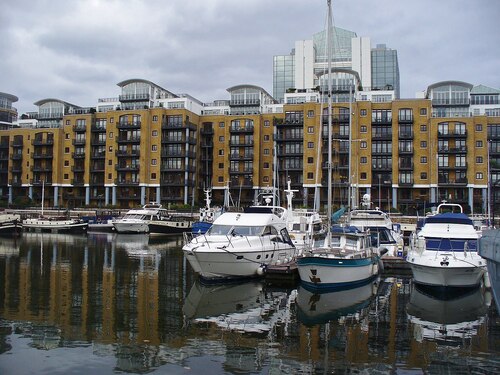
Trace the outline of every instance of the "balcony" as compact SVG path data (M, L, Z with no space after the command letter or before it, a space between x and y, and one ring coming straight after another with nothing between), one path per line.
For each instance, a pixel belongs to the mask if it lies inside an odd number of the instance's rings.
M467 131L465 130L457 130L455 131L450 131L446 132L438 131L438 138L466 138L467 136Z
M401 123L413 123L413 116L411 115L401 115L403 116L398 116L398 122Z
M231 126L230 129L230 133L240 133L238 134L247 133L253 133L254 131L254 126L252 125L248 125L243 127L235 126Z
M85 154L80 152L78 153L73 152L72 154L72 158L75 159L83 159L85 158Z
M80 138L78 139L74 139L72 142L73 145L76 146L84 146L86 142L86 139L84 138Z
M133 94L121 95L120 94L118 98L120 102L124 102L143 101L147 101L150 99L150 95L147 93L140 93L136 94Z
M31 171L40 173L47 172L52 172L52 166L36 166L36 165L31 167Z
M85 166L83 165L75 165L71 167L71 170L74 172L85 172Z
M22 140L15 140L10 143L13 148L23 148L23 144Z
M117 141L119 144L136 143L140 143L140 136L135 136L131 137L119 137L117 140Z
M22 154L20 153L13 153L15 154L11 154L10 157L11 160L21 160L22 158Z
M230 146L250 147L252 147L254 144L254 140L248 140L244 141L238 140L231 140L230 142Z
M76 132L86 132L86 125L84 124L78 124L73 126L73 131Z
M468 182L467 178L462 178L454 179L448 178L441 176L439 176L438 181L438 185L441 186L447 186L451 187L462 186L467 186Z
M115 184L121 186L138 186L139 184L139 180L135 179L131 179L119 178L120 179L115 179Z
M14 165L10 167L9 170L12 173L22 173L22 166L16 166Z
M32 142L31 142L33 146L53 146L54 144L54 139L33 139Z
M106 141L105 139L93 138L91 140L91 146L102 146L106 145Z
M374 131L373 133L372 131L372 139L375 140L392 140L392 132L378 132ZM374 129L375 131L375 128Z
M295 134L291 135L283 134L276 134L274 138L277 142L290 141L290 142L303 141L303 135L301 134Z
M401 155L409 154L413 154L414 150L413 152L413 147L403 147L405 148L400 148L398 149L398 153Z
M134 157L136 158L140 157L140 150L116 150L115 153L115 155L119 158L123 157L126 158Z
M70 181L73 186L83 186L85 182L84 181L83 179L74 179Z
M252 161L253 159L253 154L244 154L242 155L238 153L231 153L229 159L232 161Z
M140 166L138 165L122 165L118 164L116 165L115 166L115 170L121 172L137 172L140 170Z
M92 125L91 128L91 132L105 133L106 131L106 126L102 125Z
M140 129L141 125L141 121L134 121L132 122L119 122L117 125L117 129L124 130L136 129Z
M105 165L103 164L93 164L95 165L91 165L90 170L91 174L92 173L104 172L105 170Z
M52 159L53 157L53 153L51 152L45 153L35 152L37 153L33 153L32 157L34 158L32 159Z
M400 131L398 135L399 139L408 140L412 140L414 138L414 134L413 131Z
M469 106L470 102L471 101L467 98L468 99L462 98L464 99L432 99L432 106Z
M448 147L444 146L446 147L440 147L438 150L438 154L463 154L467 153L467 146L453 147Z
M398 181L398 185L401 186L410 186L414 185L414 179L412 175L410 178L404 178L400 177Z
M214 132L213 128L204 128L200 129L200 131L201 135L206 136L215 134L214 133Z

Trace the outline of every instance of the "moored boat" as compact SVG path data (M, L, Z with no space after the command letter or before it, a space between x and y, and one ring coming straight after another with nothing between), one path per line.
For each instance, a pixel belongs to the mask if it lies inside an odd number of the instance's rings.
M296 249L290 238L286 227L287 223L287 210L281 207L273 206L250 206L243 212L226 212L217 218L206 234L192 238L185 232L186 242L182 249L186 258L194 270L203 279L210 281L219 281L262 276L267 266L291 260L295 253Z
M211 206L211 189L204 190L205 194L205 206L200 209L198 221L193 222L192 227L192 234L204 234L211 226L213 222L217 217L221 215L223 211L222 207L217 207Z
M163 234L179 234L191 230L192 220L179 216L175 216L170 213L160 204L151 203L145 205L140 208L130 209L124 216L112 221L113 225L117 233L140 233Z
M23 220L22 225L24 230L29 231L43 232L60 233L79 233L86 232L88 228L88 223L80 219L73 218L59 217L49 217L42 216L35 218L30 218Z
M355 227L347 227L338 225L333 227L326 239L325 243L320 246L315 246L308 250L304 251L302 255L297 257L297 266L301 281L308 289L337 289L350 287L363 284L377 276L379 271L379 257L376 247L372 246L372 241L369 232L363 232Z
M416 283L437 287L452 287L469 288L479 286L486 270L486 262L478 253L478 240L480 235L476 230L471 219L463 213L462 207L458 204L443 203L438 206L437 213L426 218L423 227L412 239L406 260L409 264ZM452 212L458 209L459 212ZM452 210L446 213L445 210Z
M4 214L0 214L0 235L7 236L15 236L19 235L22 229L22 222L20 218L20 215L16 214L2 213Z

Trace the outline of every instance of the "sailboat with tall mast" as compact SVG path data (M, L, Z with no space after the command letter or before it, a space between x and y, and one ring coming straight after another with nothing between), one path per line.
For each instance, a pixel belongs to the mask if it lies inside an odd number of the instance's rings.
M297 266L300 278L305 288L324 290L348 288L365 283L376 276L379 271L379 255L376 247L372 242L369 231L362 231L355 227L349 226L332 226L332 49L331 45L332 21L331 0L327 0L328 12L327 46L328 52L328 71L327 75L328 85L328 185L327 214L328 222L326 240L319 246L314 246L297 258ZM350 201L351 171L351 153L352 131L351 121L349 121L349 199ZM352 96L352 85L350 85L349 99L351 108Z
M60 233L61 232L79 233L86 232L88 228L88 223L80 219L67 217L53 216L44 216L44 209L45 181L42 181L41 213L38 217L25 219L22 224L23 229L27 231Z

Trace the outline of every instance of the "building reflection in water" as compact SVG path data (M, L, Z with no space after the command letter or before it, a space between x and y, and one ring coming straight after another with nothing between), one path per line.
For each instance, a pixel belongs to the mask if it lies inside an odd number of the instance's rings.
M498 336L489 337L496 320L488 319L489 303L482 290L459 301L435 301L413 289L410 278L384 278L351 290L317 294L301 287L286 289L274 287L258 281L227 285L203 285L198 281L181 254L182 238L96 233L81 236L58 234L25 233L19 238L1 240L0 252L0 355L8 353L13 357L17 354L10 337L17 334L29 339L32 350L50 350L57 347L73 348L90 347L95 357L115 357L115 371L144 372L162 366L177 366L221 373L272 371L315 373L350 369L394 372L397 368L429 370L441 365L445 369L458 369L465 354L473 365L490 370L492 364L478 353L492 353L498 342ZM450 343L427 334L435 322L440 327L435 330L447 338L460 336L460 345L455 345L455 355L442 362L442 347ZM470 306L469 312L455 317L451 324L458 327L453 336L449 327L443 334L445 320L465 306Z

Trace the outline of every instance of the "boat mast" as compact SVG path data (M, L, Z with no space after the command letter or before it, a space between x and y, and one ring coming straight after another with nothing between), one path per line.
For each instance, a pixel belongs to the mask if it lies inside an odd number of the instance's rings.
M328 81L328 148L328 184L327 215L328 221L327 230L326 245L330 246L331 242L332 208L332 141L332 88L331 79L332 57L331 40L330 40L332 28L332 23L331 0L327 0L328 8L327 44L328 62L328 73L327 77Z
M44 180L42 180L42 189L41 206L41 215L43 218L44 204Z
M353 190L351 186L352 180L352 150L352 121L351 117L352 109L352 84L349 84L349 136L348 143L349 147L348 162L348 213L354 206L354 199Z

